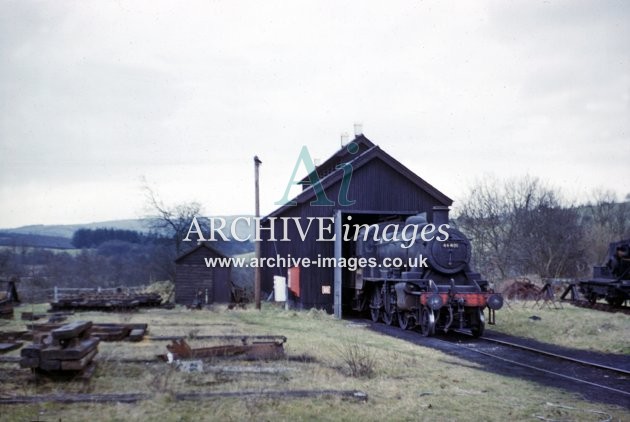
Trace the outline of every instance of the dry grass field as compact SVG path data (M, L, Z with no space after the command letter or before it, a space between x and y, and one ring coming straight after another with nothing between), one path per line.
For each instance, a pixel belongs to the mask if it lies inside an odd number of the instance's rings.
M630 355L630 316L622 313L610 313L576 307L566 303L558 304L558 309L551 306L541 306L529 301L514 302L497 312L498 323L490 329L507 334L535 339L542 342L573 348L607 353L624 354ZM540 317L539 321L531 318L532 316Z
M97 358L98 366L91 380L66 382L34 381L28 370L20 369L16 363L0 363L0 396L65 394L70 393L140 393L149 395L150 399L131 404L106 403L3 405L0 412L1 421L75 421L96 420L119 421L214 421L271 420L275 421L318 420L350 421L415 420L515 420L607 420L630 420L630 411L616 406L590 402L564 391L483 371L476 364L370 331L360 324L337 320L321 311L312 310L307 312L286 311L265 303L262 313L252 309L229 311L220 306L213 310L191 311L179 307L173 310L156 309L127 314L111 314L92 312L77 314L72 319L99 322L126 322L149 323L150 336L187 335L192 346L214 345L216 341L194 339L201 335L231 334L283 335L289 338L285 346L289 358L280 361L256 362L217 359L204 362L204 372L184 373L163 362L137 363L123 362L129 359L153 359L154 355L166 352L166 341L153 341L100 343ZM567 345L615 352L628 351L627 337L630 321L628 316L595 315L594 311L566 308L561 311L535 310L542 319L533 331L528 318L533 309L514 307L498 314L497 330L526 335L541 335L542 341L557 340L568 333ZM175 400L176 394L190 392L325 390L362 390L370 397L365 403L333 396L279 399L250 396L245 398L217 398L188 401ZM368 369L363 376L352 376L349 364L350 354ZM0 325L2 331L24 329L24 323L17 319ZM16 317L23 311L44 312L47 304L16 308ZM569 321L554 329L553 324L564 319L563 314L583 324L573 330ZM8 356L19 356L18 350Z

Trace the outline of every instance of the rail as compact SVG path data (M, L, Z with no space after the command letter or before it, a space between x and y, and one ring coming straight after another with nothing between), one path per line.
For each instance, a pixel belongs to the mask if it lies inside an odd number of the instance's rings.
M504 345L515 348L532 352L538 354L548 356L567 361L591 367L619 373L630 377L630 371L624 369L601 364L567 356L544 350L538 349L532 347L497 339L496 339L483 336L479 338L486 341Z

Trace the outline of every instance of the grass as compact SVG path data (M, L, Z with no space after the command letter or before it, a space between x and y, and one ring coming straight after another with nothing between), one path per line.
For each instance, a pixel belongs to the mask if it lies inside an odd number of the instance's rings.
M119 363L120 358L149 358L165 351L166 342L156 341L101 343L97 357L98 368L90 382L33 382L28 371L17 368L16 364L0 363L0 395L25 395L69 392L86 393L138 392L151 394L154 399L131 404L50 404L2 406L0 420L86 420L86 415L95 420L129 421L153 419L163 421L223 420L227 421L256 420L292 421L299 420L494 420L532 420L535 416L567 420L599 420L601 416L588 411L595 410L612 415L615 420L630 420L630 412L611 405L590 402L567 392L518 379L485 372L476 365L428 348L421 347L367 330L359 325L337 320L321 311L285 311L270 305L261 312L253 310L227 311L223 306L211 311L192 311L181 308L170 310L149 310L122 315L91 312L78 314L72 319L99 322L147 322L152 335L271 334L289 337L285 347L290 357L313 357L315 361L294 359L270 362L209 361L206 366L228 365L273 367L287 370L272 374L223 373L208 371L202 373L182 373L163 363ZM370 396L366 404L330 397L280 400L259 398L175 401L174 393L202 391L294 390L300 389L363 390ZM370 376L353 376L348 368L348 354L343 351L352 351L350 357L360 362L369 361ZM514 309L498 314L499 327L505 327L513 317L515 322L528 313ZM2 330L24 329L24 322L17 320L0 326ZM189 340L192 346L213 345L212 341L193 339ZM36 305L22 310L44 312L47 305ZM537 312L542 318L544 323L548 314ZM17 317L23 308L16 308ZM19 357L19 350L10 354Z
M611 313L576 307L563 302L561 309L556 309L552 306L541 307L530 301L514 302L497 312L497 324L488 328L507 334L536 339L541 342L555 344L567 347L607 353L630 354L630 315L619 313ZM541 320L532 320L531 316L537 316Z

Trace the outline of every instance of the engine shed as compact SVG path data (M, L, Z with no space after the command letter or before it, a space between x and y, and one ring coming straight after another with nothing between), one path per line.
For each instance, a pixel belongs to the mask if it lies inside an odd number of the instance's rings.
M311 174L301 180L302 190L289 204L280 207L265 217L261 223L266 230L261 230L261 257L266 259L276 257L309 258L312 264L308 266L261 266L261 289L267 292L273 291L274 276L287 277L289 288L288 300L291 306L299 309L320 308L339 317L350 308L348 297L344 297L343 286L350 276L350 268L322 264L354 256L355 241L345 241L343 234L344 225L369 224L400 220L424 212L429 222L433 221L434 212L444 219L452 200L406 167L362 134L358 134L353 141L339 150L315 169L316 175ZM326 238L331 239L324 241L318 228L312 228L304 233L309 219L328 222ZM322 192L317 190L323 190L333 205L315 205ZM286 221L302 221L302 230L294 224L287 224ZM275 238L271 237L271 224L274 228ZM283 242L277 232L286 237Z

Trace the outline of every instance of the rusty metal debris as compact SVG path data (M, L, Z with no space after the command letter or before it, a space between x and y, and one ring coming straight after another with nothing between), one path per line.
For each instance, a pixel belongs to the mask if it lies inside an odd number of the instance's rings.
M21 368L30 368L40 373L51 375L58 375L84 373L90 366L89 374L93 369L92 360L98 352L99 339L90 335L90 329L93 324L89 321L79 321L54 329L49 333L36 337L35 342L22 348L20 364Z
M192 349L184 339L174 340L171 344L167 345L168 354L164 355L157 355L161 359L167 361L182 359L199 359L217 357L236 357L247 360L271 360L285 358L285 353L283 345L286 340L286 337L279 337L283 340L275 341L255 342L251 344L231 345L223 345Z
M506 281L503 286L502 293L505 298L511 300L534 300L540 297L541 288L535 284L528 278L522 277L510 281Z

